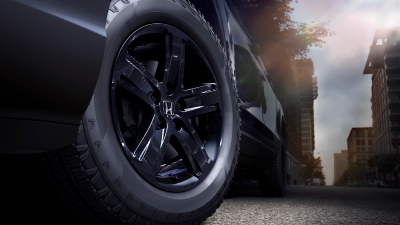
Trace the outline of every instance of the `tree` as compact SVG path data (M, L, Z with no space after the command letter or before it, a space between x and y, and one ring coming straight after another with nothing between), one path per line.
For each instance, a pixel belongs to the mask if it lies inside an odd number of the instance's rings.
M322 47L322 43L327 43L322 39L325 37L334 35L335 33L324 27L330 23L326 22L322 22L318 20L312 20L311 24L303 23L296 23L296 29L287 29L283 32L284 36L282 40L287 49L289 55L295 57L306 58L307 54L309 51L309 47L314 46L318 47Z
M313 175L314 178L318 178L322 180L325 180L325 176L322 170L317 169L314 173L314 177Z
M309 47L314 46L321 47L324 42L323 38L336 34L325 27L328 26L328 22L324 22L317 20L313 20L310 24L302 22L302 23L293 21L290 16L294 9L295 8L290 7L291 0L233 0L234 4L239 8L238 13L241 14L244 23L253 39L253 41L260 45L262 49L272 49L272 51L277 48L276 46L282 45L289 57L306 58L307 54L309 51Z
M324 181L325 177L322 171L323 167L321 165L321 161L320 157L316 158L313 157L309 158L305 161L306 173L306 178L309 179L314 178L312 177L323 179ZM317 177L316 175L315 173L317 173Z

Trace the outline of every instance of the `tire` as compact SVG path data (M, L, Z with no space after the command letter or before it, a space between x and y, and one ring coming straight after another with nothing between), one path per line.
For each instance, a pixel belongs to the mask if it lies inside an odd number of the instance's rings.
M100 75L91 101L82 119L77 138L73 145L53 152L27 156L25 160L31 175L48 197L65 213L79 222L87 224L119 224L124 222L131 224L199 224L211 216L220 205L232 181L239 151L240 131L239 111L235 81L229 61L212 29L201 14L189 2L168 0L131 1L113 1L107 21L107 46ZM167 33L187 35L187 43L193 43L188 47L199 50L193 54L203 54L216 81L212 86L214 92L219 92L221 101L214 105L217 112L207 115L208 124L220 114L221 120L218 126L221 142L217 142L214 159L209 154L207 163L200 164L196 155L200 151L188 153L177 132L182 132L190 126L182 122L178 130L174 123L176 138L165 147L160 147L159 151L165 151L167 156L172 150L175 158L162 158L164 167L157 172L157 178L153 178L137 163L142 160L150 164L148 158L140 159L141 155L132 156L138 151L148 156L151 148L155 148L153 143L145 145L145 150L141 150L144 134L134 153L128 147L128 139L122 131L123 124L128 123L118 116L126 112L117 104L126 104L118 96L125 91L116 91L129 75L115 75L119 65L118 57L122 54L122 50L132 35L143 35L167 28ZM163 116L159 116L165 125L156 123L157 129L168 131L165 124L173 124L168 119L188 110L176 111L173 116L166 100L154 94L154 104L158 106ZM168 178L170 183L157 183L161 173L166 167L178 162L168 163L179 156L185 171ZM136 58L131 60L133 70L142 71L143 82L151 85L152 80L147 77L147 67L142 66L146 61L138 62ZM173 180L182 178L184 173L192 176L183 182ZM114 80L124 77L117 81L119 86L115 88ZM135 113L141 110L146 116L145 110L139 107ZM133 86L141 91L144 86ZM198 179L191 184L185 181ZM135 47L134 51L147 43ZM209 142L205 141L204 150ZM204 173L195 172L196 168ZM129 107L135 103L130 101ZM202 97L208 93L202 92Z
M265 197L284 197L286 194L287 185L286 176L286 168L285 151L283 143L279 151L277 159L275 163L272 167L259 177L258 181L260 194Z

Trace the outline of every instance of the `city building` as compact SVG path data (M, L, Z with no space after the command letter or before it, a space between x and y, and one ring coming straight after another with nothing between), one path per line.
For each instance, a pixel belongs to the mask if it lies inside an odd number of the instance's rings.
M305 59L301 60L296 60L295 64L297 69L299 86L299 94L301 109L301 125L302 147L302 154L306 158L313 158L313 153L315 149L315 143L314 120L314 101L318 96L317 77L313 77L314 73L314 68L313 63L311 59Z
M374 154L373 135L373 128L371 127L361 127L357 128L353 127L350 132L347 140L348 154L348 165L361 163L366 165L367 163L368 158L372 156Z
M372 74L372 85L371 89L372 91L371 104L374 133L373 144L374 144L376 153L382 153L392 151L397 147L396 138L400 136L400 40L400 27L378 29L375 34L365 66L363 74Z
M334 153L334 182L338 181L338 180L348 168L348 150L341 150L341 153Z

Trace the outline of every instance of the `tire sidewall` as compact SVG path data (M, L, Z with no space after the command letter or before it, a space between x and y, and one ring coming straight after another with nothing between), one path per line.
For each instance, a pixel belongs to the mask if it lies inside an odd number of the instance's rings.
M182 6L180 2L164 1L149 1L136 1L120 12L107 27L107 43L101 71L92 100L83 118L90 148L94 158L104 178L117 197L133 210L142 212L144 206L171 213L179 213L192 211L201 208L217 195L230 175L229 173L233 164L236 149L237 135L239 131L238 116L236 109L236 102L229 72L226 67L225 60L214 39L206 28L195 15ZM121 46L130 34L141 27L153 23L165 23L176 27L185 32L197 42L207 56L214 56L208 58L216 74L224 100L224 115L222 144L218 158L212 170L204 181L196 187L188 191L180 193L172 193L161 190L151 185L138 174L132 166L126 156L124 151L119 142L112 119L110 103L110 79L115 58Z

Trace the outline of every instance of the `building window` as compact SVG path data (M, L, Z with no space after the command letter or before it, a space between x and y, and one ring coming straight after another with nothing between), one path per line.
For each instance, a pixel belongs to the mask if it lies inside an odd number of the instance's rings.
M357 138L361 138L364 137L364 131L362 130L356 130L356 136Z
M310 121L308 120L302 120L301 123L301 125L310 125Z
M302 148L302 150L306 152L310 151L310 145L303 145Z
M301 117L301 119L309 119L310 118L309 114L302 114Z
M368 145L372 145L372 139L368 139Z
M372 130L368 130L367 132L368 136L368 138L372 138Z
M365 140L363 139L357 139L356 141L356 145L365 145Z

